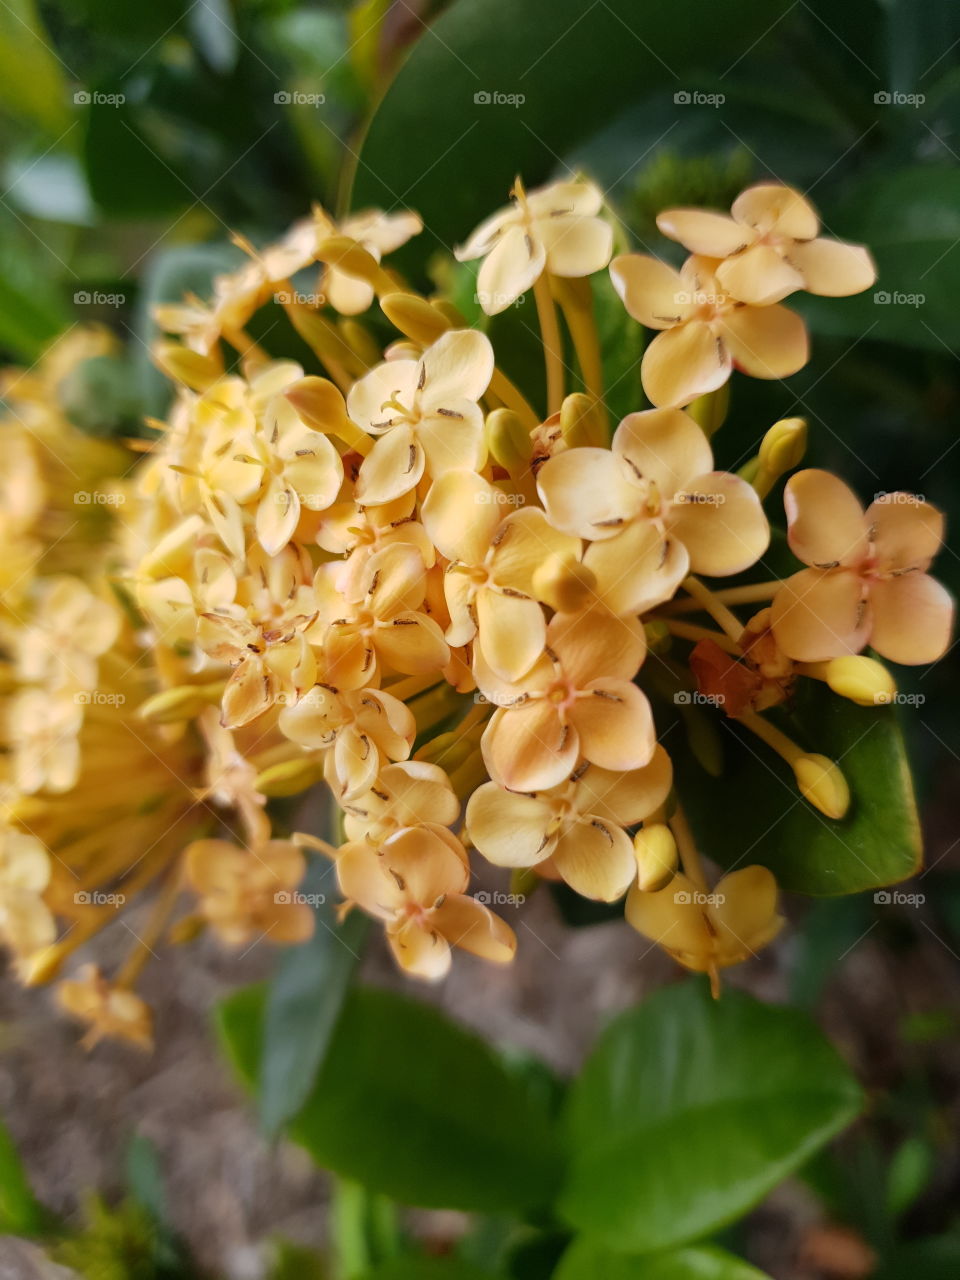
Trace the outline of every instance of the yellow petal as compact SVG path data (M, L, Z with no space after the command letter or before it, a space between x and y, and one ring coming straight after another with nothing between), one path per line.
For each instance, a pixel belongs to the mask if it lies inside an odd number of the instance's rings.
M611 280L627 311L636 320L648 328L669 329L685 320L693 308L686 286L679 273L658 259L646 255L629 254L614 258L610 265Z
M692 477L703 475L713 468L712 451L703 430L688 414L678 408L651 410L630 414L620 424L613 436L612 451L628 459L636 476L645 481L654 481L663 499L668 499Z
M542 608L535 600L508 595L483 587L476 596L477 621L479 634L478 643L482 649L484 658L494 673L509 681L517 681L530 669L543 652L546 641L546 626Z
M583 447L564 451L551 458L539 469L537 487L551 525L565 534L594 539L614 536L624 523L635 517L643 508L646 495L636 476L620 457L606 449Z
M694 573L712 576L725 576L738 573L755 564L765 552L770 542L769 526L757 493L744 479L726 472L713 472L693 480L675 496L668 523L673 536L683 543L689 554L691 568Z
M449 943L438 931L425 928L415 919L411 919L395 930L388 931L388 943L397 962L404 971L414 976L430 981L439 981L447 975L451 966L451 951Z
M565 678L581 689L598 676L610 677L625 681L631 680L642 663L646 647L644 633L635 621L616 618L596 610L580 614L556 614L548 625L547 646L559 659Z
M492 778L503 786L518 791L534 791L546 789L563 781L572 771L579 755L579 740L576 732L562 722L555 705L546 700L536 699L511 707L499 707L490 719L481 741L484 761Z
M526 203L530 212L539 221L568 214L584 216L596 215L602 207L603 197L601 189L593 182L560 180L532 190L526 194Z
M383 920L390 920L403 906L405 895L394 877L390 875L384 862L374 847L364 842L343 845L338 853L335 865L338 883L345 898L356 903L370 915Z
M819 229L819 220L811 205L799 192L782 184L762 183L748 188L737 197L731 209L734 218L761 233L775 231L781 235L801 240L809 240L816 236Z
M954 616L954 603L949 591L927 574L915 572L874 582L870 592L870 605L873 621L870 637L871 646L887 660L909 665L934 662L943 657L950 645Z
M400 612L417 609L423 603L426 587L426 572L418 550L406 544L400 543L387 546L370 557L366 567L365 583L368 606L378 619L390 619Z
M437 623L426 614L410 611L397 614L388 624L377 628L375 639L378 656L395 671L405 674L428 674L439 671L450 661L450 650Z
M579 558L581 547L579 538L564 533L554 528L542 511L534 507L528 507L510 514L498 529L490 563L496 585L529 594L533 591L534 576L539 566L552 556Z
M452 470L438 477L432 485L421 510L423 524L436 548L449 560L458 560L470 565L480 564L489 549L494 532L508 511L500 501L501 493L488 481L471 470Z
M808 569L797 573L780 587L771 605L771 624L778 646L795 661L811 662L822 661L861 651L870 636L870 611L862 606L862 587L860 579L853 571L841 569L826 571Z
M466 823L471 841L485 858L496 865L510 867L532 867L552 854L555 842L548 832L554 815L550 803L533 795L513 793L490 782L479 787L471 796L466 808Z
M335 268L330 267L323 274L323 290L327 301L340 315L351 316L364 312L372 305L375 295L373 284Z
M645 351L641 365L641 375L644 391L655 406L682 406L723 385L729 377L732 366L731 356L725 344L718 340L709 324L694 320L682 324L656 336Z
M413 490L421 479L425 466L424 452L411 428L405 424L394 428L378 439L361 465L355 489L357 501L365 505L377 506L392 502Z
M569 886L581 896L610 903L622 897L634 879L636 867L632 843L620 827L598 816L588 815L568 829L561 837L553 854L553 865Z
M914 568L926 569L943 542L944 523L943 514L930 504L905 493L884 494L872 503L865 514L865 522L868 527L879 567L886 572Z
M680 243L692 253L715 258L725 258L743 249L750 239L748 231L729 216L697 208L677 208L663 211L656 217L657 226L663 234Z
M413 405L416 395L420 370L418 361L410 359L389 360L375 367L352 385L346 400L348 418L363 430L376 434L392 429L397 424L397 413L386 402L396 399L409 409Z
M451 944L494 963L509 963L513 958L516 948L516 937L508 925L481 903L465 895L448 896L432 915L432 925Z
M721 263L717 269L717 278L724 289L740 301L756 306L765 306L777 302L805 285L805 278L799 269L769 245L757 244Z
M256 517L256 533L261 546L270 555L278 554L291 540L300 517L300 500L295 490L280 477L272 475L259 501Z
M651 710L646 697L635 685L622 680L600 678L591 682L587 696L578 700L570 714L570 719L579 736L581 755L605 769L625 771L644 767L651 761L656 745L656 737Z
M227 684L223 694L221 723L227 728L235 728L247 724L268 709L275 701L278 690L277 678L261 659L251 656L237 667Z
M808 565L826 567L836 564L858 565L868 552L868 525L858 499L844 482L830 473L819 469L807 469L792 476L785 486L784 503L788 526L788 542L795 555Z
M447 401L440 412L423 419L417 427L416 438L426 457L426 467L431 477L436 478L453 469L478 469L484 464L486 448L483 433L483 416L478 406L471 400L461 398Z
M664 888L654 892L644 892L635 887L628 894L625 913L628 923L639 933L661 946L689 966L705 967L712 951L712 936L703 909L697 902L697 892L692 882L683 875L677 875Z
M726 313L718 323L718 331L738 367L751 376L768 380L788 377L804 366L809 358L809 340L804 322L797 314L776 304L757 308L746 305Z
M596 576L595 596L608 609L619 617L636 616L672 598L681 581L688 575L690 563L688 552L683 543L675 538L666 539L656 525L647 521L635 521L611 539L593 542L584 554L583 564Z
M560 277L583 277L602 270L609 262L613 246L613 230L609 223L597 217L585 217L575 214L561 214L550 219L538 220L537 232L546 250L546 265L550 272Z
M477 291L480 304L487 315L496 315L505 310L530 289L543 272L546 261L545 247L538 237L532 237L525 227L517 225L508 228L499 238L484 260L477 277Z
M449 401L458 399L479 400L487 389L493 372L494 356L492 345L486 335L475 329L448 330L424 352L419 368L418 383L422 380L423 385L419 393L419 402L424 412L432 412Z
M665 802L672 786L673 773L671 761L666 751L658 744L649 763L644 767L621 772L604 769L594 765L589 766L578 781L578 808L583 812L593 814L623 827L632 826L645 819Z
M834 297L854 295L871 287L876 281L876 268L871 255L864 247L824 238L820 238L807 243L794 245L789 252L789 260L803 276L806 290L815 294Z
M716 933L716 946L720 963L726 965L737 963L755 954L779 932L785 921L777 912L778 887L773 875L766 867L749 865L720 879L712 896L715 900L708 908L708 914Z

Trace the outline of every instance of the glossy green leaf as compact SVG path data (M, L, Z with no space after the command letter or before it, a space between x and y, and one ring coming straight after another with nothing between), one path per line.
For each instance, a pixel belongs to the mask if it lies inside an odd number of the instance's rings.
M553 1127L544 1107L520 1077L506 1068L488 1045L429 1006L382 990L356 989L349 993L307 1102L288 1126L289 1135L309 1150L318 1164L406 1204L493 1212L538 1208L550 1202L560 1173ZM219 1023L228 1051L242 1077L255 1086L259 1075L265 998L263 987L242 989L220 1007Z
M564 1127L571 1167L558 1206L569 1224L616 1251L653 1252L666 1249L707 1234L744 1213L848 1123L861 1107L861 1092L838 1056L807 1017L795 1010L764 1005L737 991L727 991L714 1002L704 981L690 981L665 989L616 1020L601 1039L569 1095Z
M861 892L905 880L918 869L923 851L911 776L895 708L891 707L862 708L834 694L818 680L800 680L790 713L771 716L802 746L839 762L853 795L849 812L841 822L828 819L799 796L791 769L756 737L717 712L715 717L723 741L724 767L720 777L711 777L693 758L676 731L667 740L676 767L678 790L703 853L725 867L759 863L769 867L786 890L824 896ZM659 731L666 732L669 721L662 718Z
M564 154L635 101L658 90L671 97L684 76L703 66L705 49L716 66L728 66L769 29L788 7L784 0L730 0L721 6L703 4L701 0L675 0L669 5L620 0L585 7L581 0L459 0L433 22L426 36L417 42L381 102L362 147L354 181L353 204L389 207L402 203L419 209L429 230L410 249L420 255L439 241L447 245L463 239L481 218L503 204L518 171L530 186L548 177Z
M69 127L69 99L61 62L57 58L33 0L6 0L0 7L0 108L18 118L39 126L47 133L56 137Z
M43 1228L47 1213L34 1197L16 1147L6 1128L0 1125L0 1235L7 1234L30 1236L35 1234Z
M606 1280L765 1280L765 1274L725 1251L713 1246L695 1247L652 1256L618 1254L586 1240L578 1240L567 1250L553 1280L595 1280L598 1276Z
M337 923L335 905L326 899L331 892L331 865L320 860L312 864L300 891L316 898L314 936L306 943L286 950L279 961L278 972L268 989L259 1094L261 1120L267 1133L275 1133L306 1101L331 1036L360 956L369 921L359 912L352 912L343 923Z

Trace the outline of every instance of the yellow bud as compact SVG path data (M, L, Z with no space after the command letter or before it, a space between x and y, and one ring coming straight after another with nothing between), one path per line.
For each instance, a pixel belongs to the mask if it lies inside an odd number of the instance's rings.
M358 376L366 370L337 329L318 309L295 302L283 303L285 312L299 335L307 345L323 359L329 358L343 365Z
M891 702L896 692L896 684L890 672L878 660L862 655L852 655L834 659L826 665L826 677L828 685L834 692L863 706L883 705Z
M662 887L676 871L678 863L678 849L672 833L667 825L655 823L643 827L634 837L634 849L637 865L637 887L643 891L653 891Z
M431 304L447 322L447 326L453 328L460 328L467 327L467 321L465 317L454 304L444 297L436 297L431 300Z
M25 986L35 986L44 985L57 977L69 952L61 944L53 944L36 951L29 955L18 958L16 965L18 977Z
M651 619L643 624L649 651L658 654L666 652L672 646L672 637L666 620L660 619Z
M225 681L215 681L206 684L186 685L164 690L147 699L138 709L138 714L141 718L156 724L171 724L192 719L201 713L208 706L219 705L225 686Z
M534 572L532 583L535 596L557 612L575 613L587 607L594 598L597 581L595 574L572 555L551 554Z
M797 757L792 763L798 787L803 797L828 817L835 819L842 819L848 810L850 800L849 787L842 772L836 763L821 754L804 754Z
M807 442L807 424L803 418L788 418L775 423L764 436L758 452L756 473L751 482L761 498L766 497L777 480L788 471L798 466L803 459Z
M433 305L425 299L414 294L398 292L384 294L380 301L381 309L393 325L403 334L424 346L429 345L451 327L450 321Z
M330 236L317 246L316 256L318 260L343 271L350 275L366 280L376 288L390 279L377 260L358 242L348 236ZM392 289L396 291L396 285L392 283Z
M222 365L216 358L193 351L176 342L162 341L155 344L152 350L153 358L158 367L169 377L195 391L204 391L225 375Z
M338 329L346 342L365 366L372 367L381 362L382 354L378 343L366 328L356 320L346 316L338 321Z
M687 411L709 438L721 427L726 417L729 405L729 383L726 383L718 389L700 396L688 406Z
M488 450L494 461L511 475L525 471L529 465L532 453L532 444L529 432L515 412L506 408L498 408L488 415L485 425L485 433Z
M584 446L603 447L607 442L607 434L602 409L592 397L582 393L573 393L565 398L560 408L560 422L561 432L566 443L570 448Z
M276 797L296 795L323 779L323 766L321 761L305 756L272 765L260 772L254 780L254 788L265 796Z
M140 562L139 571L144 577L159 578L180 575L191 564L196 550L198 537L204 530L204 520L198 515L193 515L182 521L166 534L148 551Z
M309 376L289 387L284 394L304 423L318 432L339 434L347 419L344 397L338 388L330 381L321 377Z
M509 892L521 898L528 898L542 882L535 867L516 867L511 872L509 883Z

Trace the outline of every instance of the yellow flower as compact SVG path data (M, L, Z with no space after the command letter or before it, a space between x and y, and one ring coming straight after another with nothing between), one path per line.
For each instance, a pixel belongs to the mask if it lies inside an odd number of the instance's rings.
M656 220L661 231L695 254L724 260L716 272L721 285L742 302L765 307L799 289L834 298L862 292L875 282L876 270L869 252L863 247L818 236L819 220L813 207L798 191L780 184L764 183L746 189L734 200L730 217L704 210L683 208L664 211Z
M17 670L21 680L68 688L75 692L88 692L96 685L99 659L114 643L120 629L120 612L115 603L96 594L80 579L65 574L42 580L38 588L36 605L28 626L19 631L16 638Z
M52 690L27 687L15 693L6 709L6 731L12 746L14 781L21 792L29 796L42 790L52 793L66 793L76 785L81 765L79 736L84 718L84 706L69 689Z
M374 784L367 790L344 804L344 829L349 841L365 840L377 845L401 828L421 824L449 827L456 821L460 811L460 804L446 772L437 765L417 760L410 760L383 766Z
M494 674L505 680L518 680L542 654L547 636L543 610L534 597L533 577L543 560L553 555L580 557L580 540L553 529L541 510L515 510L508 505L507 495L474 472L456 471L445 474L432 487L422 509L423 523L437 549L450 561L444 577L445 598L452 622L445 635L449 644L457 649L477 637L477 646Z
M480 902L465 893L470 879L469 863L463 845L442 826L419 826L400 829L377 848L365 843L344 844L336 859L337 878L346 899L386 925L388 943L400 967L417 977L436 980L445 976L451 965L451 947L456 946L498 964L512 960L517 942L511 929Z
M84 1040L86 1047L91 1048L104 1038L123 1039L146 1051L153 1048L152 1020L149 1008L134 992L109 982L92 963L82 967L76 977L60 982L57 991L58 1002L67 1013L90 1025Z
M699 255L690 256L679 272L651 256L634 254L616 257L610 265L611 279L629 314L645 326L661 331L646 348L641 365L642 384L649 399L658 407L684 406L727 382L734 365L751 376L764 379L782 379L798 371L807 362L809 344L805 325L798 315L779 305L756 307L740 301L716 277L717 260Z
M276 944L297 944L310 937L314 927L313 911L308 904L299 900L295 892L305 873L305 860L302 851L290 841L268 839L245 849L223 839L204 839L192 843L185 851L186 875L191 886L200 896L200 911L221 940L231 946L242 946L260 935Z
M426 471L434 479L446 471L460 468L477 469L484 461L483 415L477 402L487 390L494 367L493 349L485 335L473 330L453 330L443 334L418 360L397 358L378 365L352 386L347 398L348 417L363 430L379 438L361 465L355 493L358 503L377 506L396 500L416 487Z
M678 963L691 970L716 975L718 969L739 963L758 952L777 935L785 921L777 912L777 885L771 872L763 866L748 866L723 877L712 892L700 891L686 875L678 874L663 888L651 893L634 887L627 896L626 920L641 934L664 948Z
M26 957L52 944L56 936L56 927L53 915L44 901L43 895L49 884L51 872L49 853L39 839L3 824L0 828L0 939L19 957Z
M545 791L521 794L507 791L490 782L478 788L468 802L466 814L467 832L480 854L497 865L515 868L548 865L575 891L589 898L612 902L625 894L637 871L632 841L623 829L644 820L665 802L672 784L672 767L666 752L658 745L649 764L639 769L616 773L584 762L567 781Z
M688 414L673 408L629 414L615 432L611 449L583 448L568 449L547 461L538 472L537 487L551 524L564 532L593 540L582 561L597 579L597 596L614 612L622 616L640 613L670 598L689 571L720 577L740 572L757 562L769 544L769 527L756 491L738 476L712 470L712 452L704 433Z
M408 211L389 214L379 210L365 210L348 216L337 226L331 222L327 235L339 234L357 242L379 262L384 255L398 248L422 230L422 221L418 214ZM349 274L341 267L327 264L322 272L320 286L327 302L342 315L349 316L366 311L374 300L374 288L368 281Z
M316 685L305 693L296 704L282 708L279 719L280 730L292 741L309 750L325 750L325 775L340 802L353 801L374 785L384 763L408 759L416 733L416 721L408 707L387 692L373 689L341 692L323 685Z
M353 602L360 600L365 592L370 558L387 547L398 543L416 547L426 570L432 568L436 559L434 544L414 513L415 496L412 492L391 503L374 507L362 507L353 499L338 501L319 514L313 526L315 542L326 551L344 556L346 561L334 571L336 587L346 599Z
M560 277L584 277L604 268L609 262L613 244L612 227L599 216L603 202L601 190L591 182L559 181L526 193L518 177L511 193L515 204L487 218L454 253L459 262L484 257L477 281L479 302L487 315L499 314L536 283L545 270Z
M548 625L545 653L521 679L513 683L499 680L476 653L473 667L481 693L497 707L482 737L483 758L492 779L510 790L539 791L557 785L570 775L581 757L612 772L641 768L651 761L656 743L651 711L645 695L631 682L643 658L645 646L640 627L603 614L555 615Z
M943 539L943 516L933 506L907 493L881 494L865 512L848 486L828 472L812 469L795 474L786 485L784 496L791 550L810 567L795 574L779 589L772 605L772 628L778 644L786 654L798 661L813 662L859 652L869 643L881 656L898 663L915 664L937 661L948 649L955 608L950 593L926 572Z

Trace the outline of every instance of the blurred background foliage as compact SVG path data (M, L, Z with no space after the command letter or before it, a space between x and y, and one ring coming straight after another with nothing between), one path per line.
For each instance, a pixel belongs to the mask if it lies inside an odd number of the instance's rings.
M881 271L876 292L845 300L796 299L815 335L809 367L782 384L735 378L730 419L720 438L721 465L740 466L773 420L801 413L812 427L809 463L837 469L866 498L894 488L920 493L947 511L952 533L960 524L960 10L955 0L727 0L643 0L367 0L325 4L283 0L5 0L0 12L0 352L6 362L29 365L56 334L76 323L104 323L122 339L121 353L91 364L66 392L76 423L91 431L133 434L144 414L163 411L163 383L150 367L151 303L207 288L213 275L239 260L230 232L264 243L319 201L335 213L369 204L417 208L430 229L399 256L417 280L442 282L475 319L472 276L443 253L504 199L516 170L530 186L573 166L599 180L620 220L622 241L677 260L677 249L655 231L656 211L679 203L725 207L744 185L771 175L808 192L831 235L870 243ZM807 1172L822 1201L882 1257L882 1280L960 1275L956 1214L960 1153L949 1123L956 1118L956 1007L931 1005L901 1019L896 1068L879 1072L871 1121ZM923 701L903 717L924 814L930 870L922 877L930 914L892 913L861 898L814 905L794 945L795 1000L818 1008L835 959L871 930L897 964L935 933L960 965L960 875L954 855L960 756L956 662L952 658L929 670L897 672L901 689ZM163 1216L142 1192L115 1219L94 1204L80 1251L129 1237L155 1261L120 1274L168 1274L176 1246L150 1224ZM634 348L610 294L597 291L598 316L620 411L643 406ZM512 373L534 387L541 375L523 307L500 319ZM957 594L960 581L955 540L938 561L939 574ZM309 1275L308 1262L291 1254L276 1274ZM517 106L482 101L491 92L524 97Z

